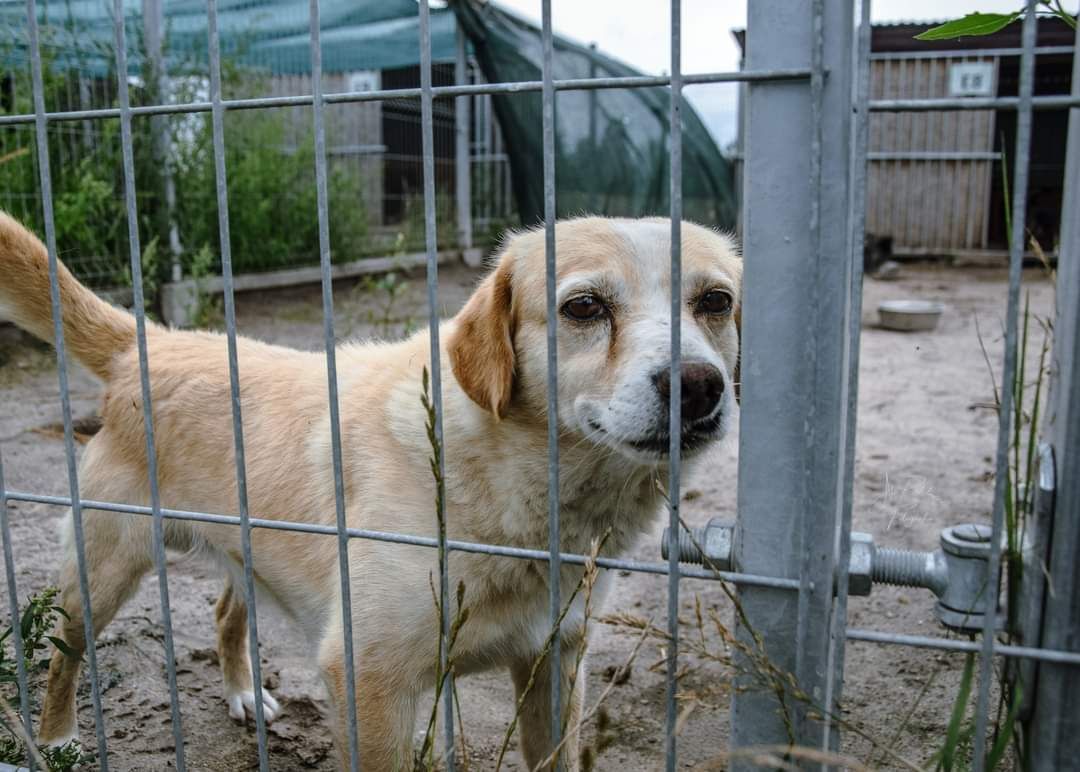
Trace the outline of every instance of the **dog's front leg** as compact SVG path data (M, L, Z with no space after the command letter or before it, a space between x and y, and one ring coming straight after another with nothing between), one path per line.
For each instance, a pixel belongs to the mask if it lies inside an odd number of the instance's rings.
M360 655L355 673L360 769L378 772L406 772L413 769L412 733L416 718L417 677L410 677L397 662L378 662L370 650L366 656ZM329 634L322 644L319 659L321 672L329 694L334 719L333 730L340 769L350 770L350 758L346 665L343 640L338 629L337 634Z
M529 770L534 770L555 752L551 729L551 685L550 658L546 656L538 660L538 656L516 659L510 667L515 689L516 704L522 704L519 722L522 752ZM560 661L561 706L563 733L567 738L558 753L564 769L572 772L579 768L579 725L585 693L585 670L583 662L575 669L583 641L580 631L563 631ZM554 764L549 764L542 769L555 769Z

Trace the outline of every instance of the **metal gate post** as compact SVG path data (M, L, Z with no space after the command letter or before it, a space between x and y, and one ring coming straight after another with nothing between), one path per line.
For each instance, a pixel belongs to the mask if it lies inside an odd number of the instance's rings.
M737 596L745 618L738 632L754 654L741 656L732 712L732 769L754 767L742 750L761 745L796 745L827 749L836 745L835 727L821 717L834 711L840 687L830 676L829 663L842 662L843 637L830 634L835 614L842 608L834 598L834 569L846 545L850 447L845 433L855 400L847 385L851 351L858 343L858 323L852 319L852 249L849 225L854 24L853 0L756 0L748 6L746 57L748 71L812 66L810 88L804 83L749 83L746 98L743 222L745 262L742 341L742 414L740 431L738 521L735 549L738 570L800 579L800 591L741 587ZM765 665L765 658L778 670L796 676L797 690Z
M1055 321L1050 393L1045 438L1053 445L1056 486L1048 572L1053 581L1052 591L1046 591L1040 640L1032 644L1046 648L1080 652L1080 522L1080 224L1075 215L1080 209L1080 106L1070 109L1063 212L1075 214L1063 216L1057 280L1057 315ZM1080 667L1041 661L1035 683L1026 687L1030 694L1034 688L1034 710L1028 724L1028 744L1032 771L1073 768L1080 753ZM1078 30L1074 51L1072 95L1080 97L1080 34Z

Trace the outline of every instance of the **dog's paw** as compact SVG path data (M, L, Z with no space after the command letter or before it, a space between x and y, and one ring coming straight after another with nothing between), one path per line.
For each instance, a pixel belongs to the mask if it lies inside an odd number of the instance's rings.
M74 746L81 749L81 745L77 729L73 728L52 739L45 739L39 736L38 741L40 745L50 749L60 749L70 744L74 744Z
M77 730L73 730L56 738L48 740L39 739L40 746L50 752L45 754L45 759L51 767L55 764L56 768L62 768L77 772L87 769L86 765L83 761L83 747L79 739Z
M253 690L239 690L226 695L230 717L241 723L245 722L249 715L254 719L255 713L255 694ZM281 712L280 705L267 689L260 689L265 723L271 723Z

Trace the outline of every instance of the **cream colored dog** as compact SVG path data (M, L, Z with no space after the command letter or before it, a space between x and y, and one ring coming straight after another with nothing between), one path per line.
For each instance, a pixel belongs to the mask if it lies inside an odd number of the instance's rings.
M586 218L557 224L558 375L562 550L580 553L610 529L604 554L623 553L658 517L667 476L670 318L670 222ZM546 335L544 233L532 231L510 237L495 267L459 313L443 327L444 412L447 525L450 539L547 549ZM349 544L360 754L365 769L410 769L417 696L433 686L439 623L429 587L439 570L434 549L355 539ZM436 536L435 497L421 396L421 370L430 362L427 332L398 343L344 344L337 353L347 516L350 527ZM253 516L334 525L335 503L324 357L240 338L238 344L250 508ZM238 512L225 336L179 331L148 323L147 333L161 498L165 507L221 513ZM80 469L81 495L89 499L145 505L150 502L134 317L99 300L61 265L60 284L67 351L104 381L103 428L87 445ZM689 223L683 226L682 455L689 460L722 435L734 417L741 261L730 239ZM448 561L452 588L463 582L468 617L454 646L458 673L506 666L520 696L550 628L547 563L454 551ZM336 539L260 528L252 533L256 583L303 629L331 696L339 757L347 762L345 668ZM164 536L169 549L203 551L226 567L226 588L217 605L218 645L229 713L241 720L260 698L268 720L280 711L271 694L253 685L248 654L239 528L169 519ZM152 567L151 520L143 516L85 510L84 523L93 620L99 634ZM53 339L46 252L38 239L0 212L0 314L46 341ZM40 740L58 744L76 736L77 660L59 653L52 658L40 730ZM541 665L520 717L522 750L531 769L550 754L550 676ZM572 672L582 637L581 599L563 621L562 692L572 728L582 703L584 679ZM58 632L76 653L85 649L75 551L68 546L59 561L61 603L70 616ZM562 597L567 599L581 576L581 567L563 567ZM572 767L577 755L572 741L563 756Z

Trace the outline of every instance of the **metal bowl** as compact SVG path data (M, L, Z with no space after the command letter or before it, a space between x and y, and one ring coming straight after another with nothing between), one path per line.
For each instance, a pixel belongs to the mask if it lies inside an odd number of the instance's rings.
M913 300L892 300L880 303L878 307L881 325L886 328L899 331L929 331L935 328L944 309L943 304L931 301Z

